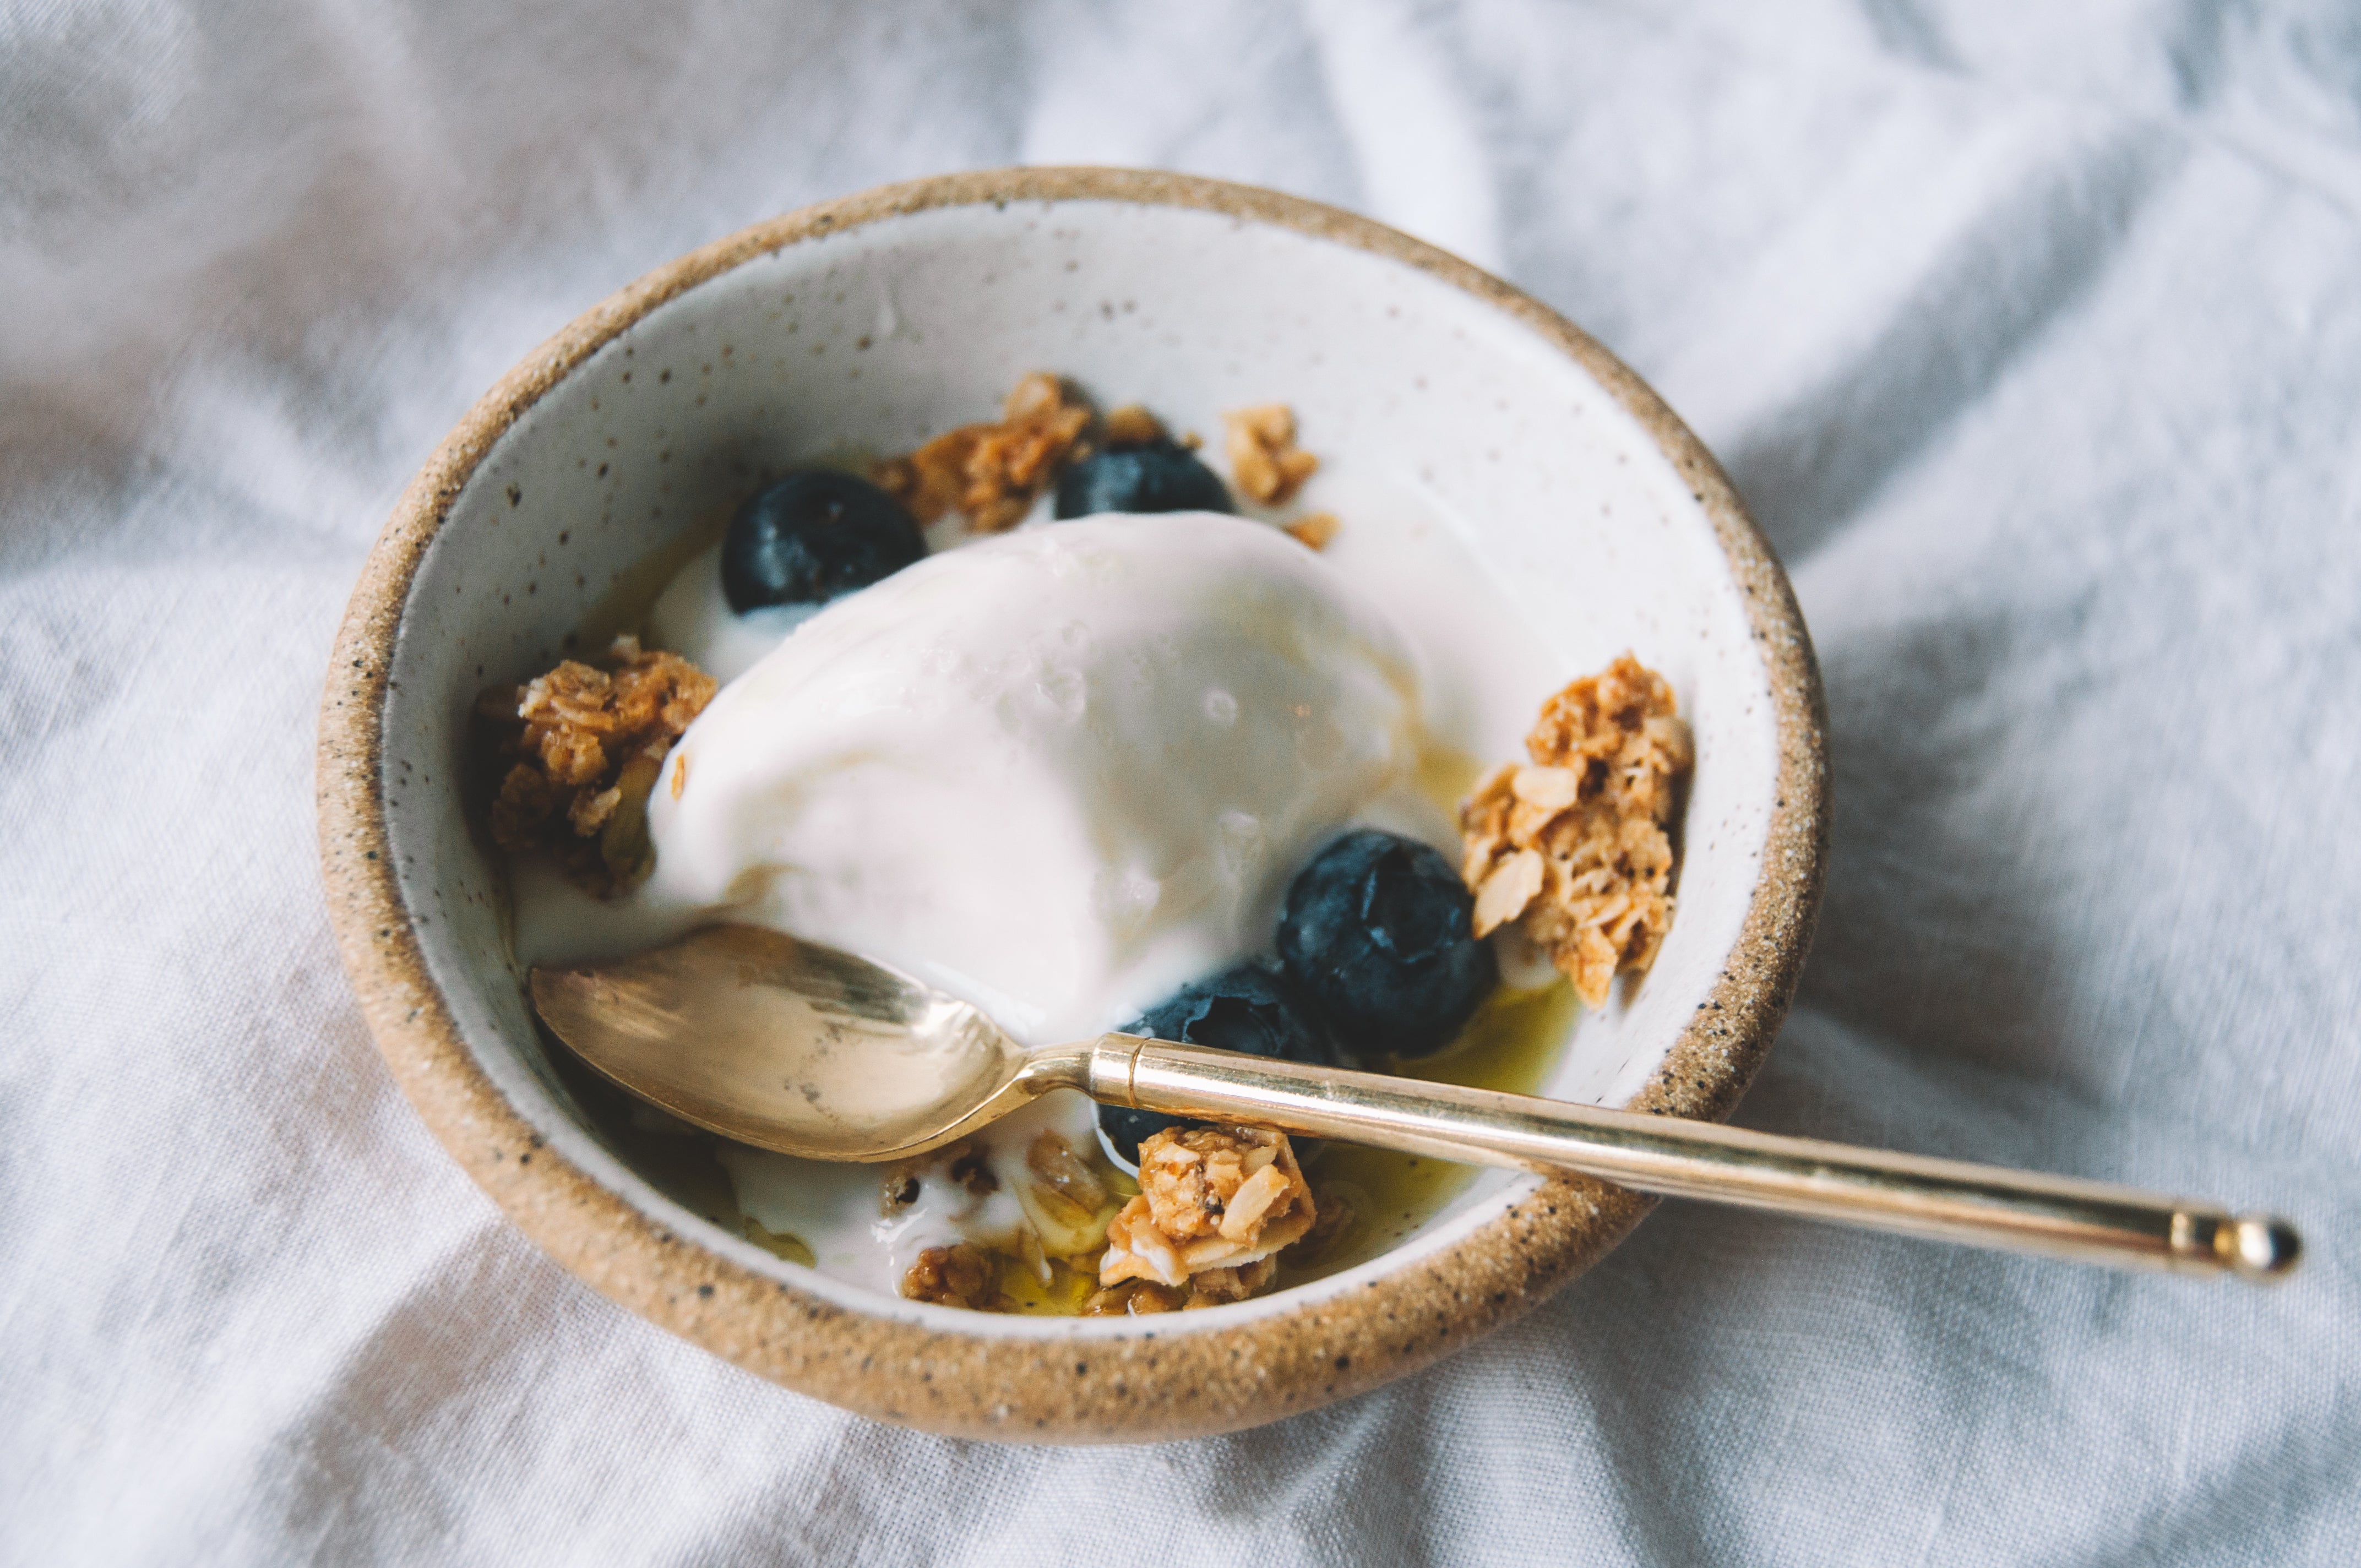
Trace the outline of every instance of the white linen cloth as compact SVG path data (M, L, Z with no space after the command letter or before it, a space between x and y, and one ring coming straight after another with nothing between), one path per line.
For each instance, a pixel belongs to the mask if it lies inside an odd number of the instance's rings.
M0 1562L32 1563L2302 1563L2361 1557L2361 15L2351 4L2182 3L1404 4L546 5L287 0L5 0L0 15ZM311 751L327 643L364 554L404 480L476 396L542 336L643 269L752 220L879 181L1012 161L1134 161L1263 182L1365 210L1489 264L1587 325L1656 385L1722 456L1793 572L1828 681L1837 817L1827 907L1797 1006L1741 1123L2182 1190L2287 1212L2315 1250L2282 1291L2116 1275L1678 1205L1524 1323L1369 1398L1232 1439L1103 1451L1005 1449L888 1430L759 1382L610 1306L540 1256L437 1150L379 1065L331 947L314 871Z

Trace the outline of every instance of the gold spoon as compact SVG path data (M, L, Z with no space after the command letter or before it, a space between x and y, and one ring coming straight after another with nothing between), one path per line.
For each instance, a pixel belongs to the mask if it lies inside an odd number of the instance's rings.
M884 1161L919 1154L961 1138L1053 1089L1076 1089L1102 1102L1200 1119L1255 1124L1444 1159L1552 1173L1580 1172L1647 1192L1726 1202L1915 1235L2091 1262L2278 1281L2297 1266L2301 1240L2285 1221L2104 1184L1754 1132L1710 1124L1304 1065L1121 1035L1034 1049L1021 1046L978 1009L876 962L766 929L725 924L619 962L575 969L534 968L530 987L540 1015L563 1043L619 1086L698 1126L746 1144L826 1161Z

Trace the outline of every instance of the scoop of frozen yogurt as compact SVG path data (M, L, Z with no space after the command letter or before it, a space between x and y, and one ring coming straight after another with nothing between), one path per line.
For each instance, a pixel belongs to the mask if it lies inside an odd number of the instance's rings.
M1417 762L1421 680L1416 656L1398 630L1313 553L1268 526L1213 513L1102 517L1021 531L940 554L825 607L719 693L668 757L649 813L657 866L637 898L653 908L705 908L864 953L978 1003L1019 1036L1037 1043L1104 1029L1191 980L1265 945L1286 880L1320 841L1389 792L1408 789Z

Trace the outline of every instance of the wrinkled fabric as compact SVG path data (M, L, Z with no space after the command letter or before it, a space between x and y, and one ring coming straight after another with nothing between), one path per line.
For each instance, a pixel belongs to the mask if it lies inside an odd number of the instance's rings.
M0 2L0 1561L28 1563L2332 1563L2360 1557L2361 835L2352 824L2361 729L2361 11L2310 3L1409 4L543 5L287 0ZM1828 678L1836 817L1826 909L1795 1011L1741 1123L2214 1195L2295 1216L2315 1250L2283 1290L2111 1274L1675 1204L1532 1318L1378 1394L1237 1437L1117 1450L1019 1450L892 1431L759 1382L609 1305L536 1253L437 1149L379 1064L328 938L312 836L314 707L332 631L372 538L405 480L479 391L547 333L645 269L755 219L889 179L1027 160L1153 164L1268 184L1366 211L1492 266L1596 333L1660 389L1722 457L1791 570Z

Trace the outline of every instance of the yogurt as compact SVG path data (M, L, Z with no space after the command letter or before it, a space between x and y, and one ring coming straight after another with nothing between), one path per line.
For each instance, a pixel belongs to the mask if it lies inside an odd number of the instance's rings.
M1315 554L1271 528L1225 515L1189 513L1092 519L1002 535L934 556L830 604L719 693L676 745L649 810L657 868L638 897L651 905L716 911L872 956L976 1003L1027 1044L1075 1038L1125 1021L1187 982L1264 946L1289 876L1323 839L1384 795L1411 788L1420 753L1421 673L1408 641Z

